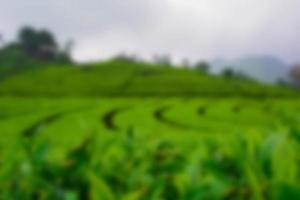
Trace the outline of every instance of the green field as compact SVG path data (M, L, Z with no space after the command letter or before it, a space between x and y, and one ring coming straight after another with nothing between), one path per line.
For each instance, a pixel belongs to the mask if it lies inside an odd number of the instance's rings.
M231 76L211 74L205 71L179 66L173 66L136 61L115 59L101 62L85 64L73 64L69 62L64 64L34 62L24 57L26 66L21 66L22 59L2 59L0 73L0 199L83 200L158 200L255 199L259 200L270 199L280 200L289 199L300 199L300 157L297 153L300 149L300 114L299 92L294 88L284 85L267 85L237 74Z
M84 65L45 65L34 67L4 68L0 72L0 96L6 96L61 97L161 97L183 97L207 96L222 97L234 96L257 97L292 97L299 96L299 92L290 87L275 85L268 85L260 83L256 81L238 77L229 77L219 76L203 72L195 69L178 66L168 66L150 63L114 60L110 60Z
M126 200L149 199L185 199L189 200L208 199L300 199L300 157L298 153L300 149L300 104L298 100L287 99L223 98L191 98L187 97L157 98L66 98L62 99L1 97L0 102L0 130L1 134L0 147L0 186L2 199L122 199Z

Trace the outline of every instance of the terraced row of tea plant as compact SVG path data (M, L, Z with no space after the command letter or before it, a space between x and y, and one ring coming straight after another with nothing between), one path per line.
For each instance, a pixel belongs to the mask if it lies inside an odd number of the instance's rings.
M0 130L1 134L0 147L0 178L1 198L10 199L148 199L299 199L300 173L300 157L297 153L300 148L300 133L299 129L300 105L297 100L284 100L231 98L225 99L204 98L192 99L186 98L104 99L32 99L2 98L0 102Z

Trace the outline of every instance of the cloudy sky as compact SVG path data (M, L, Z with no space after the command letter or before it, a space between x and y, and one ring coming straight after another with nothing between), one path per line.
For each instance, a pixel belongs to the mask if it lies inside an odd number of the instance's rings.
M105 58L123 51L138 54L145 58L150 58L155 54L170 54L175 61L187 58L194 60L220 58L234 58L246 55L273 55L283 59L288 62L300 61L300 0L25 0L1 0L0 11L0 32L5 40L9 40L15 37L16 32L21 25L28 24L33 25L39 28L48 28L53 31L61 42L71 39L76 40L73 55L78 61L84 61L92 59Z

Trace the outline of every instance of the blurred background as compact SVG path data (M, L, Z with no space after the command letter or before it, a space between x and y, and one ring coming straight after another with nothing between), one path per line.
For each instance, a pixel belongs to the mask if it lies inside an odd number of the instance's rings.
M194 200L221 199L252 200L300 200L300 98L300 30L298 26L300 19L300 0L130 0L32 0L22 1L13 0L0 3L0 199L49 200Z
M289 80L289 72L293 66L297 65L299 52L299 30L297 26L299 18L299 2L295 0L284 1L280 0L248 1L219 1L194 0L187 2L180 0L151 1L147 0L142 2L135 0L120 1L116 0L110 1L103 0L99 1L90 0L86 1L42 1L32 0L24 2L11 1L3 3L1 7L1 47L16 40L17 32L24 26L31 26L38 29L48 29L56 36L56 43L61 44L64 49L70 51L74 62L84 62L110 58L118 54L125 53L148 61L160 55L167 56L169 60L177 64L181 63L190 64L204 60L211 65L211 71L218 72L225 67L231 67L262 81L273 82L280 80Z

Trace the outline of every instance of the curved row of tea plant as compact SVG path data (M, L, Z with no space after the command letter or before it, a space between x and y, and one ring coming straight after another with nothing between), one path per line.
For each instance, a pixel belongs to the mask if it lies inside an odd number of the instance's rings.
M205 199L299 199L300 183L300 156L296 153L300 150L299 111L300 106L297 100L262 100L233 98L229 99L181 99L177 98L163 99L156 98L142 99L21 99L1 98L0 103L1 114L0 123L0 131L2 135L0 142L0 199L127 199L131 200L182 199L192 200Z

